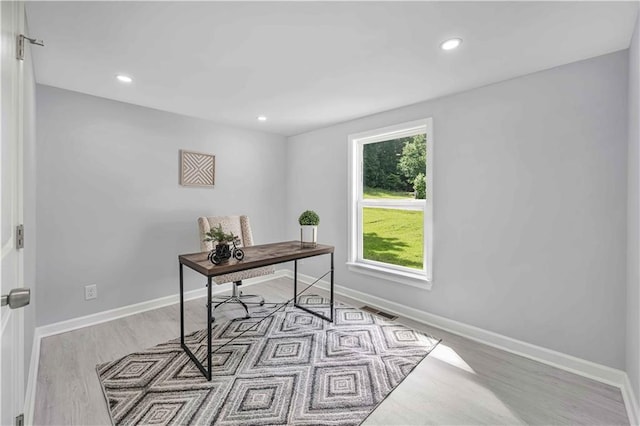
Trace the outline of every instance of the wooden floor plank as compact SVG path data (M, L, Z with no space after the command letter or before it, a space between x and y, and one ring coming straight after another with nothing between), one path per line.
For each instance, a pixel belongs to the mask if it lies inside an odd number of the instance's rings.
M383 401L365 421L364 425L466 425L470 424L595 425L629 425L619 389L419 323L400 316L398 322L443 339L442 343ZM42 339L34 421L37 425L101 425L111 423L95 369L96 364L113 360L135 351L145 349L179 336L179 306L173 305ZM261 294L267 301L280 302L292 297L292 280L285 278L276 279L244 288L246 292ZM187 333L204 328L206 324L205 299L197 299L185 303L185 329ZM215 314L218 321L242 316L243 311L237 307L226 306ZM354 299L338 298L347 303L360 306ZM313 294L325 294L320 290L312 289Z

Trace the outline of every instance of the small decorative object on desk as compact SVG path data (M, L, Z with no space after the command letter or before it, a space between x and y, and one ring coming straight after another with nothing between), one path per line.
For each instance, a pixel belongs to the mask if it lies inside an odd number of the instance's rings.
M232 257L239 261L244 258L244 253L242 249L238 247L240 243L240 239L232 233L225 233L222 228L221 224L218 224L218 227L214 228L207 232L204 241L209 242L217 242L215 248L209 253L208 258L211 262L217 265L228 260ZM233 249L229 246L230 241L233 245Z
M299 223L301 226L301 244L303 248L306 247L311 248L317 246L317 229L320 219L317 213L311 210L307 210L302 213L299 218Z

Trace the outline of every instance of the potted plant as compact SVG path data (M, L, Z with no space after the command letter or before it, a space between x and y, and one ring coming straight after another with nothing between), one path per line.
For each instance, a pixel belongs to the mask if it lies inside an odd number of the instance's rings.
M301 227L301 243L302 247L316 247L317 243L317 227L319 223L320 219L317 213L311 210L305 210L299 217L299 223Z
M210 252L209 257L211 261L217 263L227 260L231 257L231 250L229 244L230 243L235 241L237 237L232 232L225 233L220 223L218 226L205 233L206 238L202 241L209 242L217 242L214 249Z

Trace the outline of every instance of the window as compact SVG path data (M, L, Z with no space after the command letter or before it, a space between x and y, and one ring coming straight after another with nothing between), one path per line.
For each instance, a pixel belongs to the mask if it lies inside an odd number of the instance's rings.
M432 213L433 203L432 180L433 150L432 119L424 119L349 136L350 185L349 268L356 271L424 288L430 288L432 268Z

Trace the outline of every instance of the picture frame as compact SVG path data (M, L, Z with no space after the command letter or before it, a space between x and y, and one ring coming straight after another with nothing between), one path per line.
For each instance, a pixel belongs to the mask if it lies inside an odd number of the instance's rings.
M180 167L179 182L181 186L206 187L214 188L215 183L215 155L211 154L185 150L180 150Z

